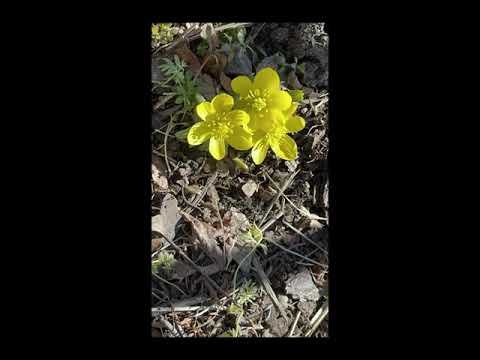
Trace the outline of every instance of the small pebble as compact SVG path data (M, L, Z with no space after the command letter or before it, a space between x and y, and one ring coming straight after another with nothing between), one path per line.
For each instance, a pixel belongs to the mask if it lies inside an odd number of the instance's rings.
M242 186L242 190L245 195L250 198L256 192L258 188L258 186L254 181L250 180Z

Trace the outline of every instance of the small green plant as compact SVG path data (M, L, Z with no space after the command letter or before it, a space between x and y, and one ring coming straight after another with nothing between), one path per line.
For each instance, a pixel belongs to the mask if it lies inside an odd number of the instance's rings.
M243 306L244 304L246 305L250 303L253 303L256 297L256 292L257 290L254 283L250 280L249 280L243 284L236 296L237 302L238 304Z
M206 55L209 48L209 45L207 40L203 39L202 38L199 44L196 49L196 53L202 58Z
M173 80L176 84L180 84L184 81L185 73L185 69L188 65L176 55L174 55L174 61L167 58L163 59L165 63L159 66L160 70L169 78L160 85L164 86Z
M167 78L164 82L157 84L160 86L169 87L171 91L163 94L175 98L175 103L183 105L183 111L188 112L192 111L195 105L202 100L202 99L198 91L198 87L196 81L193 77L192 73L188 70L186 70L187 64L175 54L173 61L169 59L164 59L165 63L159 66L161 70ZM168 84L173 82L173 84L169 85Z
M152 46L155 47L162 45L167 44L172 41L175 34L177 33L177 29L173 27L171 23L160 23L156 24L152 24Z
M157 259L152 261L152 272L156 273L160 270L162 270L166 272L170 272L172 271L175 260L173 255L166 251L161 251L159 254Z
M292 98L292 102L294 102L298 103L304 100L304 94L303 90L288 90L288 92Z
M257 290L254 283L249 280L244 283L235 296L233 301L227 309L227 314L235 316L235 327L230 329L223 333L220 337L239 337L241 333L240 323L245 313L244 306L254 302L253 301L256 297L256 292Z

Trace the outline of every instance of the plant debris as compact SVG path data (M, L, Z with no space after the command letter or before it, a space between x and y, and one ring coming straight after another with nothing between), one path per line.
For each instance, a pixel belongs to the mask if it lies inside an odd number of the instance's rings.
M329 239L328 118L328 36L323 23L170 23L152 25L152 211L152 337L239 337L328 336L328 243ZM303 118L306 127L289 135L298 146L298 157L282 160L269 151L260 166L254 162L250 151L241 151L229 146L222 160L214 160L209 152L209 142L192 147L187 140L189 129L202 119L195 110L199 103L210 101L222 92L236 98L231 81L240 75L254 78L259 71L268 67L274 69L280 78L280 90L288 92L296 106L295 114Z

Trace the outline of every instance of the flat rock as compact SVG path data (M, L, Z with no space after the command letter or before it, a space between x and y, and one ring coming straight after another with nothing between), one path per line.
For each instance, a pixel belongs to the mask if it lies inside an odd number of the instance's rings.
M286 287L286 293L290 295L295 299L304 300L317 301L320 297L319 291L313 281L308 269L305 269L300 272L292 276L287 280Z
M229 56L227 64L224 70L225 74L230 76L245 75L247 76L252 74L252 63L250 59L247 55L245 49L238 47L232 50L232 55Z

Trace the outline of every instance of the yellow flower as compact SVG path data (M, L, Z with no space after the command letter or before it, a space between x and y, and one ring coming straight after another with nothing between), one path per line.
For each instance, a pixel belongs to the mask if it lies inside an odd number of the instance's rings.
M196 109L196 113L201 120L192 126L188 133L187 140L190 145L199 145L209 140L209 151L216 160L220 160L224 158L227 152L227 146L229 145L238 150L248 150L253 146L251 132L246 129L250 119L248 114L242 110L231 110L234 104L234 100L230 95L224 94L219 94L213 98L211 102L203 102L197 105Z
M231 85L233 91L240 95L236 108L244 110L250 115L250 121L249 126L252 130L261 129L267 132L274 121L274 110L283 111L287 111L290 107L292 103L292 99L288 92L280 90L280 78L276 71L271 68L265 68L260 71L256 75L253 82L246 76L239 76L232 80Z
M294 140L286 134L301 131L305 126L305 122L302 117L294 115L297 108L297 104L292 104L286 111L282 112L275 110L272 111L272 123L266 129L256 129L253 135L253 141L254 145L252 151L252 157L255 164L261 164L265 158L269 148L271 147L276 156L285 160L294 160L298 154L297 146Z

